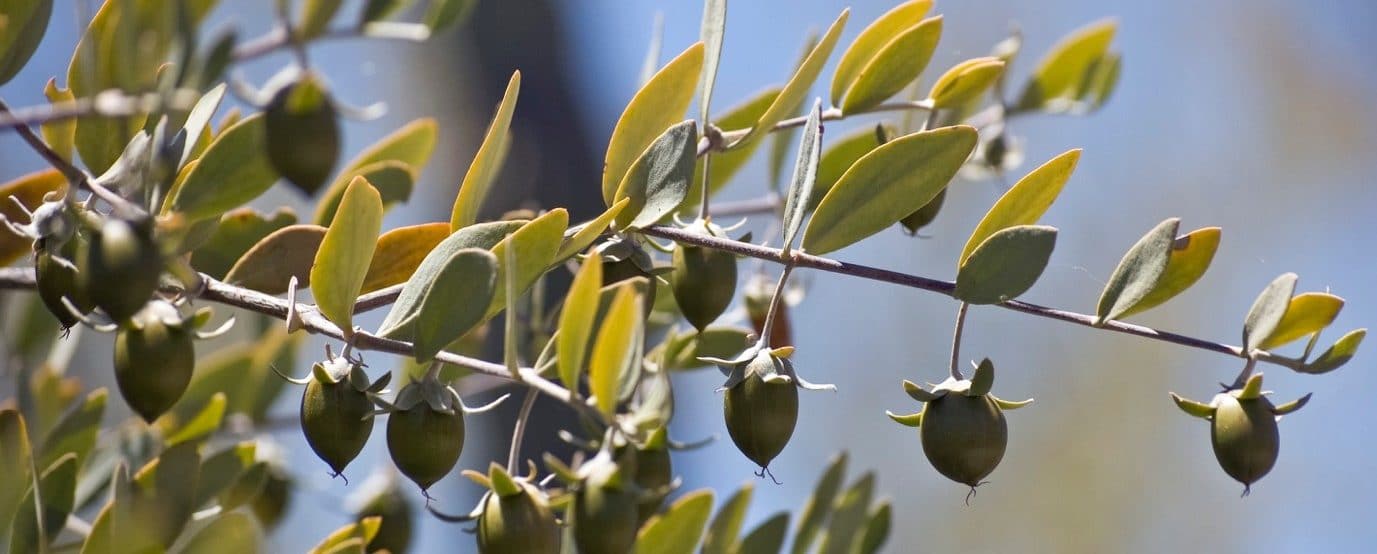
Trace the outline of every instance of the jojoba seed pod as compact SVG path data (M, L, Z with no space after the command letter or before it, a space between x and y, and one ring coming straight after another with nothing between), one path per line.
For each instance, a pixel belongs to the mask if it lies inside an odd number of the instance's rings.
M668 448L649 448L636 451L637 467L634 481L638 487L644 490L646 495L638 504L638 524L644 523L659 510L667 494L668 488L673 479L673 474L671 456Z
M164 301L149 303L148 308L133 319L121 324L116 333L114 349L115 378L121 395L129 406L146 421L151 423L180 399L191 380L195 363L192 331L182 325L168 323L163 312L170 310L173 316L177 315L175 309Z
M387 426L387 441L389 453L399 471L418 485L424 491L451 471L460 457L465 439L465 423L461 410L456 409L451 412L433 410L427 402L421 402L408 409L391 412Z
M681 311L690 324L701 331L725 312L734 298L737 278L737 267L735 254L726 251L681 244L674 248L672 256L672 271L669 279L674 297ZM714 234L709 227L706 233L710 235Z
M40 298L49 311L57 318L64 330L80 322L62 302L64 297L84 314L88 312L94 307L89 296L79 284L79 276L74 264L78 250L78 238L73 237L54 254L41 248L36 254L34 262L37 287Z
M280 523L290 504L291 500L292 485L286 472L274 465L270 465L270 469L259 493L250 501L249 506L255 516L266 531L275 527Z
M479 552L485 554L557 554L560 550L561 531L554 514L538 491L530 484L518 481L521 493L505 496L489 491L482 499L482 510L478 520L477 531Z
M153 237L153 225L147 218L136 221L128 221L111 217L105 221L99 230L93 232L78 266L79 286L88 293L91 301L115 321L123 321L135 315L147 303L157 288L162 269L161 253Z
M759 374L748 369L744 379L726 391L724 397L724 416L729 434L740 451L762 468L767 468L770 462L784 449L791 437L798 419L798 388L792 380L765 381Z
M589 471L575 495L573 508L573 533L578 552L589 554L618 554L630 552L634 546L638 525L638 493L621 481L627 477L619 473L623 470L609 459L599 463Z
M930 463L943 475L960 483L975 487L997 467L1005 452L1007 444L1007 423L1001 410L989 395L969 396L962 394L946 394L925 404L920 429L921 444Z
M285 86L276 92L265 112L265 144L270 163L279 174L308 196L314 195L327 181L338 159L340 136L336 111L322 83L312 73L307 73L300 80Z
M375 497L356 514L359 519L375 516L382 517L378 531L364 549L368 552L376 552L385 551L394 554L403 554L408 551L413 535L413 508L406 498L395 486Z
M943 189L926 204L918 210L900 220L900 223L908 234L913 235L917 233L920 229L932 223L939 213L943 205L945 199L946 189Z
M334 382L324 382L314 376L307 385L303 394L300 409L301 426L310 448L338 475L360 453L371 433L374 423L374 417L364 418L373 411L373 404L364 391L352 384L348 371L348 363L329 362L324 365L327 371L344 369L340 373L336 373Z
M1214 453L1221 467L1234 479L1248 486L1265 476L1273 467L1279 454L1279 433L1274 408L1267 398L1239 399L1227 394L1221 394L1216 397L1216 407L1211 423L1211 436Z

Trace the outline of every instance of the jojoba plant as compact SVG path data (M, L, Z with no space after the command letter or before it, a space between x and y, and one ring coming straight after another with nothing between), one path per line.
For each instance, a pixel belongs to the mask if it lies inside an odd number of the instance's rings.
M12 109L0 99L0 123L53 167L0 184L0 264L0 287L19 315L5 319L17 401L0 412L0 502L0 543L13 552L139 549L263 551L262 530L277 526L310 470L287 462L269 435L295 426L334 476L355 467L379 417L387 418L381 489L363 487L346 523L315 546L317 552L407 550L416 498L439 520L472 523L480 553L685 551L779 552L790 534L787 511L740 532L754 484L741 488L713 514L712 490L677 493L676 451L697 446L671 440L678 372L716 365L722 372L723 428L743 457L712 469L729 473L753 464L761 478L784 455L806 408L854 403L844 395L800 395L799 390L837 389L803 380L799 340L824 325L787 312L806 300L805 271L835 273L945 295L958 303L948 376L935 386L903 385L922 411L889 417L919 432L881 431L921 448L936 472L975 491L1002 461L1009 443L1005 412L1023 406L992 395L994 364L986 358L968 379L957 367L967 311L989 306L1237 357L1245 369L1208 404L1171 396L1184 412L1209 420L1214 453L1225 473L1251 489L1278 460L1279 419L1311 398L1273 406L1262 390L1258 363L1322 375L1351 361L1367 331L1352 330L1316 355L1321 333L1335 321L1345 300L1327 291L1297 293L1294 273L1275 278L1247 311L1238 347L1124 322L1165 303L1201 280L1220 246L1218 227L1182 231L1178 218L1165 219L1130 247L1108 278L1092 314L1021 302L1048 265L1060 230L1039 222L1073 176L1083 152L1073 148L1026 169L1017 121L1041 114L1090 115L1111 99L1121 70L1114 19L1091 23L1061 39L1016 83L1009 68L1023 61L1017 32L982 55L945 67L930 67L944 31L930 0L904 1L859 29L846 9L809 42L799 63L776 85L717 116L712 102L720 57L745 53L725 40L727 0L705 0L699 41L682 46L662 65L657 36L641 84L612 128L598 181L570 193L602 200L604 211L579 222L560 206L532 206L491 218L504 162L524 138L510 132L523 76L513 72L455 195L449 219L382 229L389 209L409 200L443 134L431 118L412 121L341 163L344 117L371 126L382 106L351 107L308 54L326 38L421 40L461 23L474 0L429 0L418 22L401 2L276 1L276 29L251 39L238 28L210 34L206 18L217 2L105 0L84 25L64 78L42 88L49 105ZM891 506L874 498L875 474L865 473L843 489L847 456L830 463L794 527L791 551L878 552L891 529ZM998 179L1002 194L964 240L951 282L828 257L881 232L947 236L943 205L976 198L954 181ZM500 380L524 392L504 464L492 460L486 474L462 469L484 492L467 515L449 516L429 493L454 471L466 443L466 407L455 389ZM115 333L112 370L120 394L137 417L102 431L107 392L78 395L79 384L64 374L85 328ZM14 78L44 38L53 1L0 2L0 85ZM543 472L521 450L538 398L563 405L559 434L573 446L570 456L541 455ZM272 372L299 373L296 355L306 334L327 342L324 359L311 363L294 419L273 415L283 384ZM768 141L770 185L759 198L728 204L714 198ZM250 207L281 181L313 206L310 215ZM239 77L241 66L283 51L292 58L260 91ZM224 326L207 332L211 303L236 311ZM832 130L862 117L886 119L839 137ZM913 368L931 366L923 338L915 335ZM501 361L475 358L500 333ZM760 243L735 227L764 221ZM193 341L223 335L243 320L214 350ZM1304 352L1294 358L1278 350L1304 339ZM402 385L394 397L384 390L395 374ZM364 313L387 310L376 329Z

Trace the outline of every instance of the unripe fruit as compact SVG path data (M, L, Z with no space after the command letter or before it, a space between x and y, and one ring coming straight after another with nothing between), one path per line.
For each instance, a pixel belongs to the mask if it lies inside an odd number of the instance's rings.
M55 254L41 248L36 252L34 262L37 287L40 298L49 311L57 318L64 330L80 322L64 304L61 299L65 298L83 314L87 313L94 307L89 296L79 285L79 277L74 261L80 248L77 237L73 236Z
M264 529L272 529L280 523L290 504L292 488L289 476L285 472L275 466L270 465L270 469L258 495L253 498L249 505L253 513Z
M115 376L121 395L129 406L146 421L151 423L174 404L184 393L192 377L195 361L192 330L177 320L180 316L172 305L162 300L155 300L136 316L120 325L115 338L114 357Z
M408 409L391 412L387 427L387 441L389 453L398 470L418 485L424 491L451 471L460 457L465 439L465 425L462 411L455 409L449 412L433 410L427 402L420 402Z
M157 288L162 269L162 260L159 248L153 238L153 227L150 219L145 218L138 221L126 221L112 217L107 219L98 231L93 232L84 254L78 262L79 286L89 294L91 301L117 322L133 317L149 300Z
M625 469L607 458L593 461L574 498L573 513L573 532L578 552L586 554L618 554L630 552L634 546L638 525L638 492L627 486L622 473Z
M326 183L338 158L340 137L336 111L323 85L315 75L307 73L299 80L285 86L276 92L265 112L266 146L269 160L276 171L308 196L313 195Z
M413 511L411 503L400 489L392 476L387 476L388 485L384 488L375 489L364 504L358 507L355 512L358 519L376 516L382 518L377 532L373 538L366 546L366 552L386 551L395 554L404 554L410 546L413 534Z
M504 496L491 491L484 495L477 528L479 553L487 554L557 554L560 550L560 528L553 513L544 500L542 495L533 485L519 481L520 493Z
M975 487L997 467L1005 452L1007 444L1007 423L1001 411L987 395L973 397L960 394L947 394L928 403L924 407L920 436L925 455L937 471L952 480Z
M359 453L365 445L374 425L373 417L367 417L374 410L365 388L367 384L358 385L353 382L351 363L342 357L322 364L317 364L303 394L300 409L301 426L310 448L338 475Z
M1211 428L1211 436L1214 453L1220 465L1232 478L1248 486L1267 474L1275 464L1279 453L1279 432L1272 404L1264 397L1247 400L1241 400L1228 395L1220 395L1216 405Z
M728 307L734 298L737 276L737 262L735 254L720 250L684 244L680 244L674 248L672 256L672 271L669 279L675 300L684 316L693 326L701 331L720 316ZM703 223L686 229L715 237L722 237L722 231L714 225Z
M643 489L646 495L638 504L638 524L643 523L657 512L666 496L673 477L672 462L668 448L647 448L637 450L636 459L636 470L634 482L639 488Z
M777 370L774 363L787 364L787 360L778 359L767 353L761 353L747 365L743 379L726 390L724 397L724 416L729 434L740 451L762 468L768 468L769 463L781 452L790 440L798 418L798 386L791 377Z

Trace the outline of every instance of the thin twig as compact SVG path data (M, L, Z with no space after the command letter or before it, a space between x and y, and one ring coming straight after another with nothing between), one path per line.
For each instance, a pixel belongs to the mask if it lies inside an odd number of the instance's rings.
M54 150L26 124L19 124L12 127L18 132L25 142L51 165L62 173L73 186L87 188L95 195L113 206L127 209L132 207L123 197L96 183L83 171L62 157ZM0 99L0 117L10 113L10 109L4 101Z
M961 302L958 308L954 329L949 369L951 377L962 381L963 377L959 369L959 355L966 316L969 306L968 302Z
M525 433L537 395L536 389L528 388L514 426L513 435L507 463L507 472L513 474L517 473L520 453Z
M845 113L840 109L835 107L824 110L821 115L821 121L828 121L841 120L852 116L894 111L920 110L931 111L931 102L924 101L898 101L881 104L860 112ZM712 140L709 136L700 137L696 154L700 157L710 151L719 150L730 150L732 146L750 133L751 128L720 132L720 140ZM769 132L804 126L809 116L804 115L783 120L774 125Z

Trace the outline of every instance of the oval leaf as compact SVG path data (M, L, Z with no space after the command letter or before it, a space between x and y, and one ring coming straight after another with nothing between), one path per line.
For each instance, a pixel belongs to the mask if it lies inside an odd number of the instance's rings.
M407 201L414 187L415 169L405 162L397 160L385 160L369 164L345 173L350 179L362 177L368 180L378 192L382 199L385 210L394 204ZM343 194L327 194L318 204L313 217L313 222L326 227L334 217Z
M353 308L367 274L381 228L383 209L381 197L366 179L358 177L350 184L341 201L339 210L324 236L310 271L313 295L321 313L341 328L346 337L352 335L352 322Z
M652 518L644 524L637 536L635 554L693 554L696 550L712 510L714 495L710 489L702 489L685 494L671 505L662 513Z
M736 491L723 505L718 511L707 531L702 550L702 554L731 554L734 550L753 494L754 486L748 482Z
M416 181L431 157L437 138L437 122L430 118L422 118L410 122L396 131L380 140L356 156L340 173L320 200L320 206L337 206L345 190L355 177L364 174L361 169L381 162L400 162L408 168L412 182ZM333 219L333 208L317 211L314 222L324 226ZM378 181L375 177L369 176L370 183ZM379 184L374 185L382 193L383 187Z
M1005 62L997 57L982 57L964 61L954 66L945 73L934 83L928 95L934 110L956 108L963 106L986 92L999 78L1003 73Z
M227 273L246 252L270 234L295 223L297 219L295 212L288 208L280 208L271 214L266 216L250 208L240 208L225 214L220 220L208 241L193 252L191 260L193 267L199 271L217 279L224 279ZM315 248L309 254L313 258Z
M630 203L616 218L617 227L622 229L643 227L657 222L676 209L683 201L689 189L696 163L697 125L694 120L686 120L667 129L648 146L626 173L613 199L614 204L624 199L629 199Z
M383 233L379 238L361 292L366 293L406 282L411 276L425 257L433 248L450 235L450 227L448 223L436 222L397 228Z
M879 17L859 33L856 38L840 57L831 82L830 97L834 105L840 105L846 92L853 86L862 70L888 44L899 34L919 24L932 5L932 0L914 0L900 5Z
M823 524L831 513L833 502L841 487L845 474L849 456L843 451L833 458L815 486L813 493L801 511L799 527L796 529L791 552L795 554L803 554L809 551Z
M618 286L618 291L604 318L591 352L589 376L591 392L598 408L609 419L615 412L618 396L618 386L621 374L631 362L636 349L632 340L641 333L642 318L641 298L629 283Z
M999 303L1016 298L1033 286L1045 268L1055 245L1057 230L1050 226L1019 225L998 231L979 246L959 270L953 296L958 299L973 304L990 304Z
M0 26L0 86L11 80L28 61L41 41L49 23L53 4L52 0L37 0L33 1L8 3L0 10L0 19L5 20Z
M72 453L77 456L77 465L81 467L95 445L108 397L107 389L101 388L90 392L81 403L71 406L54 427L49 430L36 454L35 467L49 467L65 454Z
M224 276L225 282L270 294L280 294L287 291L290 278L294 276L298 278L298 286L302 288L310 286L311 267L327 231L324 227L313 225L289 225L267 235L239 258Z
M1245 354L1261 347L1262 343L1274 332L1285 315L1294 291L1298 275L1291 273L1287 273L1278 277L1268 285L1256 299L1245 318L1243 330L1243 342Z
M1047 53L1034 70L1016 105L1018 110L1055 108L1058 100L1072 100L1076 99L1085 79L1094 63L1105 55L1117 29L1117 21L1112 19L1098 21L1076 30L1063 38Z
M1346 334L1337 341L1328 349L1312 362L1298 369L1301 373L1319 374L1334 370L1348 362L1355 354L1366 334L1366 329L1357 329Z
M450 257L434 278L421 302L414 333L415 359L419 362L428 362L438 352L470 330L482 319L496 287L497 259L490 251L474 248L459 250Z
M736 552L740 554L778 554L782 549L788 530L790 516L789 512L778 512L759 525L743 537Z
M568 219L567 210L560 208L546 213L522 226L505 239L490 249L500 262L497 278L499 283L506 283L506 272L512 269L505 265L505 248L513 244L519 256L515 270L516 295L524 294L549 268L562 242L563 234L567 227ZM489 318L505 308L508 291L505 285L496 290L486 313Z
M1328 293L1310 292L1297 295L1291 299L1284 316L1267 338L1261 343L1260 348L1269 350L1279 347L1321 331L1332 323L1344 305L1344 300L1340 297Z
M1149 294L1119 316L1123 317L1142 312L1166 302L1191 286L1201 278L1210 265L1219 245L1221 230L1217 227L1201 228L1179 237L1174 242L1166 270L1158 279L1156 285Z
M819 204L804 234L803 249L815 254L823 254L842 248L881 231L921 208L945 188L975 147L977 134L974 128L967 126L952 126L907 135L878 147L859 159L837 182Z
M226 412L227 404L227 396L222 392L216 392L206 403L201 411L184 423L176 422L172 418L160 420L160 425L167 433L165 442L167 446L172 446L183 442L194 441L204 438L218 430Z
M428 288L450 257L460 250L467 248L491 249L524 224L520 221L499 221L472 225L452 234L437 245L427 254L407 281L394 304L377 331L378 335L399 340L410 340L415 321Z
M1073 149L1054 158L1024 176L999 199L981 220L965 245L957 266L963 266L976 248L992 235L1000 230L1017 225L1029 225L1035 223L1054 202L1077 165L1081 150Z
M702 43L695 43L655 74L633 97L621 115L612 133L606 155L602 180L602 193L605 204L611 206L620 185L633 164L664 130L682 119L692 99L703 63L704 48Z
M579 377L582 372L588 342L597 313L599 301L599 292L602 282L602 257L595 252L586 258L570 286L560 315L558 336L556 348L559 374L561 381L568 390L577 391L579 387Z
M843 174L853 166L856 161L882 144L874 128L864 128L853 133L832 141L828 147L822 152L818 163L817 178L810 196L808 210L814 210ZM894 136L893 129L886 127L886 136Z
M712 364L700 360L701 357L724 359L732 359L751 343L748 339L754 332L749 328L729 326L710 326L702 331L678 334L668 337L652 352L651 357L660 358L661 368L672 371L686 370L707 367Z
M217 517L190 537L182 551L212 554L233 554L263 551L263 539L258 525L248 513L240 512L230 512Z
M507 149L508 131L519 93L521 80L521 73L517 71L512 75L483 140L465 175L452 210L450 225L452 231L475 223L492 184L502 165Z
M1167 267L1179 225L1179 219L1171 218L1162 222L1143 237L1126 253L1112 274L1102 293L1097 308L1098 323L1117 318L1144 298L1154 289Z
M774 126L797 110L821 72L835 46L849 16L849 8L844 10L830 26L821 39L798 66L793 75L765 112L745 136L737 144L748 144L756 138L772 131Z
M926 67L941 37L943 26L943 17L937 16L926 20L904 31L885 44L878 54L864 66L847 92L841 106L843 113L858 113L874 107L901 91L919 76Z
M172 195L171 211L179 212L192 221L219 216L223 213L258 197L275 183L278 176L268 159L265 144L266 136L265 123L261 114L256 114L238 122L218 135Z
M891 526L892 510L890 502L884 500L870 515L860 538L857 550L858 554L873 554L879 551L888 538Z

